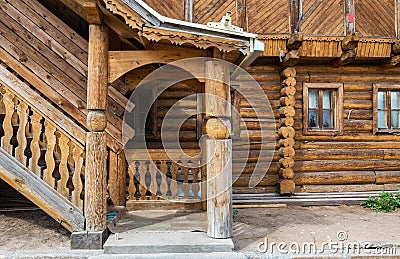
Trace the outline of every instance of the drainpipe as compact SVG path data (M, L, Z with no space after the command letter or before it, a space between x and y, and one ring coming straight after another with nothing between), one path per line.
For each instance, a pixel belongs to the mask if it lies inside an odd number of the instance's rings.
M251 65L264 51L265 46L264 42L261 41L255 38L250 38L250 50L249 52L244 58L239 65L240 68L244 69ZM234 80L239 74L240 73L239 68L236 68L234 72L233 72L231 76L231 80Z
M299 29L301 21L303 17L303 9L302 0L299 0L299 18L295 29L294 32L299 32Z

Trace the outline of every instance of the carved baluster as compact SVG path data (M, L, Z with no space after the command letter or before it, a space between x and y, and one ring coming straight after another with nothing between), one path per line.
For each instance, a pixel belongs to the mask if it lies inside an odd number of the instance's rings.
M29 167L36 175L40 176L41 170L41 169L38 164L39 159L41 154L40 151L39 140L40 140L42 125L41 123L42 117L40 114L33 110L33 114L31 118L32 132L33 137L31 143L30 147L32 154L32 156L29 162Z
M15 158L23 164L26 165L26 156L25 158L24 152L27 146L26 132L26 128L28 121L28 106L25 102L20 102L18 106L17 112L19 119L19 125L17 133L17 137L18 145L15 150Z
M199 174L200 170L197 166L196 168L192 168L193 178L192 185L192 189L194 196L195 199L199 198L199 194L200 188L198 181Z
M134 170L131 169L131 164L129 167L128 165L129 182L128 186L129 200L135 200L136 186L135 188L134 180L135 176L134 175ZM133 164L132 166L134 166Z
M157 192L158 188L157 183L157 169L156 165L152 160L149 164L149 168L151 180L150 185L151 199L153 200L157 200Z
M167 197L168 188L167 177L168 168L167 161L161 161L160 167L161 183L160 185L161 197Z
M14 95L10 92L8 90L4 90L6 91L4 95L3 96L3 100L5 108L5 117L3 123L4 135L2 138L1 145L5 151L9 153L10 154L12 154L12 146L10 142L12 137L13 137L13 127L12 120L14 112Z
M45 128L45 132L47 148L45 156L46 166L47 167L44 171L43 178L44 181L52 187L54 187L55 181L55 180L52 175L53 172L55 168L54 151L55 146L56 142L56 138L55 134L56 128L51 124L46 121L45 122L44 124Z
M189 176L189 164L187 163L184 164L182 163L183 164L181 168L182 174L183 174L183 178L182 189L184 199L189 197L189 192L190 188L188 180Z
M69 178L68 163L69 151L69 147L68 143L70 142L70 139L66 136L64 134L60 133L59 140L59 145L61 156L61 160L59 166L59 173L61 178L57 185L57 191L63 195L68 198L69 196L69 191L67 187L67 183Z
M72 202L82 210L83 210L83 201L81 198L81 194L83 189L83 185L81 177L82 169L84 161L83 156L83 149L79 147L79 146L75 144L70 144L73 148L73 155L72 155L74 162L74 173L72 178L72 182L74 187L74 189L72 193Z
M146 176L147 168L146 161L140 161L139 169L140 181L139 191L140 193L140 199L142 200L146 200L146 190L147 192L146 183Z
M176 198L178 191L177 175L178 173L178 164L174 162L172 162L171 167L171 178L172 180L170 185L171 195L174 198Z

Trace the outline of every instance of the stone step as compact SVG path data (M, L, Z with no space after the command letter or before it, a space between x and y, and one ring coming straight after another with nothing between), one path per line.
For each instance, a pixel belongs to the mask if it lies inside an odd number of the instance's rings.
M170 253L201 253L224 252L232 252L234 247L232 239L213 239L208 237L206 233L202 232L185 232L151 231L147 232L141 231L131 231L123 232L118 234L118 241L113 233L108 239L104 245L104 254L147 254Z

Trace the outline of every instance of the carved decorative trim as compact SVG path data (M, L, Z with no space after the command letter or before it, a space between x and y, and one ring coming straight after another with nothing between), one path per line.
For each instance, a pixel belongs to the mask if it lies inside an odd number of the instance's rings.
M139 15L132 10L123 3L120 2L120 0L102 0L106 3L106 8L112 12L113 13L119 15L124 18L125 21L127 25L134 29L137 29L142 30L144 23Z
M249 48L249 42L245 41L233 40L225 38L218 38L214 37L197 35L181 32L164 30L160 29L152 28L143 28L143 36L147 38L148 40L156 42L165 39L169 40L172 44L176 45L191 44L201 49L205 49L211 47L215 47L222 51L227 51L227 52L240 49Z

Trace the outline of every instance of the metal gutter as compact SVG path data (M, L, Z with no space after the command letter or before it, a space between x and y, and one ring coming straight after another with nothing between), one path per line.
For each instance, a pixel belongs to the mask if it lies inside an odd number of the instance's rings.
M249 38L257 38L257 34L249 33L245 32L241 33L214 28L210 27L206 25L188 22L170 18L166 17L162 15L157 12L144 2L141 0L120 0L123 2L142 17L147 27L155 27L165 29L180 31L193 34L206 35L229 38L240 40L247 40L247 42Z

